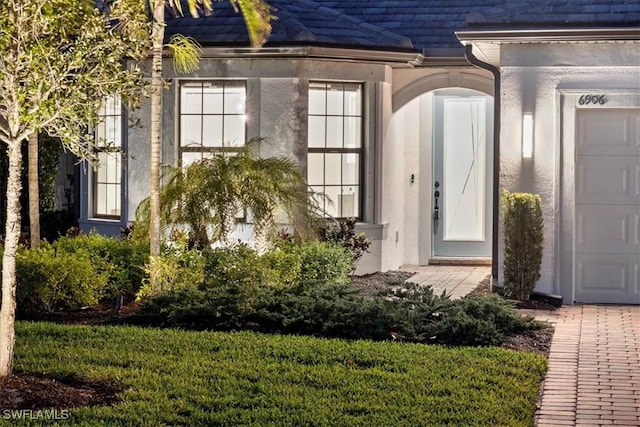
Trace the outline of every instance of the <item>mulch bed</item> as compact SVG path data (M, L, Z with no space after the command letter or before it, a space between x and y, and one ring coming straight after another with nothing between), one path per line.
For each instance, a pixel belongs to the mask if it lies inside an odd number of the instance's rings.
M66 409L85 406L107 405L118 401L118 393L122 392L123 388L114 382L75 378L65 378L41 376L24 373L17 373L0 381L0 410L41 410L51 408Z

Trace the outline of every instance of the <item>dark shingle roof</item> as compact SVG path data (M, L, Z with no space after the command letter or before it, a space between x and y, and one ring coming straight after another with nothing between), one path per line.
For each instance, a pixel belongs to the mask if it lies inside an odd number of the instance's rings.
M640 0L403 0L381 1L361 0L357 1L341 0L317 0L324 5L336 9L409 37L417 48L455 48L461 46L454 34L455 31L481 27L502 28L573 28L639 26L640 22Z
M412 44L410 39L383 27L363 21L361 18L354 17L311 0L267 0L277 19L272 21L272 32L266 45L311 45L365 47L404 49L412 49ZM168 17L167 36L177 33L191 36L203 45L248 45L249 40L242 16L234 11L228 2L215 2L213 15L193 19L187 13L185 17Z
M488 28L497 29L568 28L595 28L640 26L640 0L388 0L266 0L273 8L278 19L272 22L273 31L267 45L326 45L352 47L406 49L462 48L454 33L459 30ZM171 19L168 24L167 35L179 33L191 36L204 45L248 46L248 39L242 17L234 12L228 2L214 2L214 15L196 19L188 17Z

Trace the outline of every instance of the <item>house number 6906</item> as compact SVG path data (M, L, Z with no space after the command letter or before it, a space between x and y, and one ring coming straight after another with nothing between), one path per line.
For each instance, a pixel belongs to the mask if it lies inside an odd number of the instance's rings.
M579 99L578 103L581 105L598 104L602 105L606 103L607 101L605 97L605 95L582 95Z

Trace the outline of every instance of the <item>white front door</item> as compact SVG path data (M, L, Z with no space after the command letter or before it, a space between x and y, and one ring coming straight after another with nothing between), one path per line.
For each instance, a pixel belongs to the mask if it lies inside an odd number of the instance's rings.
M640 108L597 108L576 110L576 121L575 212L574 234L575 238L575 301L587 303L640 303Z
M492 189L493 149L493 98L470 91L448 91L436 93L435 99L434 136L434 170L432 194L434 208L432 214L434 236L433 241L434 257L491 257L492 236Z

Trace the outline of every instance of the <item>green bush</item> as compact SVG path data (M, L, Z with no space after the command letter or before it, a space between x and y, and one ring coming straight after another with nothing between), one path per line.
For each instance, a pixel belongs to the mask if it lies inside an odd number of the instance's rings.
M71 254L82 252L87 253L97 272L106 274L108 281L108 286L104 293L104 298L113 299L118 294L122 294L126 301L132 301L141 286L146 275L144 267L148 260L148 246L134 241L102 236L96 233L82 234L74 237L66 236L59 239L54 244L57 252Z
M262 265L265 269L265 278L270 287L281 289L288 288L295 285L299 279L302 266L302 259L300 255L295 253L288 253L276 247L262 255L260 259Z
M161 295L181 289L190 287L194 288L202 285L204 281L204 259L201 252L196 249L188 249L183 245L177 247L169 248L162 254L158 257L151 258L145 269L147 276L144 278L143 283L136 295L136 300L140 300L155 296Z
M26 312L37 311L73 310L86 306L95 305L103 295L107 286L107 276L105 272L97 271L92 262L90 254L83 250L78 250L74 254L56 250L53 245L43 242L38 249L19 251L16 258L17 292L17 301L19 309Z
M507 335L514 334L526 329L537 328L539 325L531 319L525 318L514 309L512 304L496 295L477 297L470 297L452 301L440 314L441 318L432 331L434 342L452 345L500 345Z
M528 300L535 287L536 283L540 277L540 269L542 261L543 245L543 222L540 196L526 193L511 193L504 191L502 197L502 201L504 220L504 239L505 247L504 252L505 256L504 263L504 291L506 296L520 300Z
M284 243L280 245L282 250L286 253L294 254L300 257L301 261L301 265L300 272L297 279L297 283L307 283L314 284L331 283L336 284L349 282L348 277L354 266L354 261L353 254L338 244L334 243L314 241L294 243Z

